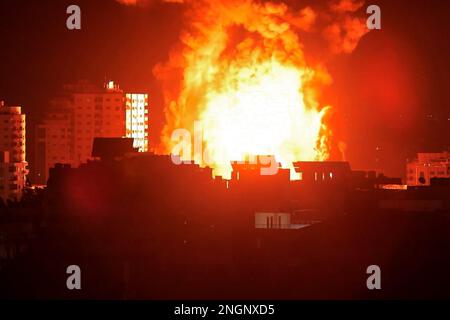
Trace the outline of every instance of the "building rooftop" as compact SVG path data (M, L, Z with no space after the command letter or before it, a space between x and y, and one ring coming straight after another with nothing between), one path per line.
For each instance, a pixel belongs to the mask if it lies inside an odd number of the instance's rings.
M21 107L19 106L6 106L5 102L2 100L0 100L0 114L14 115L15 114L21 114Z

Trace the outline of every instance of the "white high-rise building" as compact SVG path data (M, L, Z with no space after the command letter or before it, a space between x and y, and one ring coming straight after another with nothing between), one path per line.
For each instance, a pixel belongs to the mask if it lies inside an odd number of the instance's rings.
M133 146L139 150L139 152L148 152L148 95L144 94L126 93L126 136L130 138L134 138L134 142Z

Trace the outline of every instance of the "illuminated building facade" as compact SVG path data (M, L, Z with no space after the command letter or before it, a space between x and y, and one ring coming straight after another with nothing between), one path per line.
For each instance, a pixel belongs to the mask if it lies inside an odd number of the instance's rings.
M6 106L2 100L0 103L0 197L4 200L18 200L22 197L26 182L26 177L28 170L26 159L26 131L25 127L26 123L25 115L21 111L21 107L17 106Z
M426 186L430 185L431 178L450 178L450 152L445 151L438 153L418 153L417 157L414 161L407 163L407 172L406 176L407 180L407 185L412 186Z
M125 103L123 91L111 80L102 89L87 82L81 82L64 86L64 94L52 100L50 104L50 109L46 114L44 121L37 127L36 140L35 179L37 183L45 184L47 180L49 169L60 163L69 164L74 167L78 167L82 163L92 159L91 155L94 137L125 137Z
M35 181L39 184L46 184L48 177L49 169L53 167L58 163L69 164L73 167L77 167L82 163L92 159L92 150L94 138L118 138L129 137L134 138L134 147L143 152L148 151L148 95L131 93L125 94L115 82L109 81L102 87L95 86L88 82L81 81L77 83L64 86L64 93L51 101L50 109L46 114L44 121L37 128L35 154Z
M143 94L127 93L125 97L126 101L126 137L134 138L134 148L137 148L139 152L148 152L148 94Z

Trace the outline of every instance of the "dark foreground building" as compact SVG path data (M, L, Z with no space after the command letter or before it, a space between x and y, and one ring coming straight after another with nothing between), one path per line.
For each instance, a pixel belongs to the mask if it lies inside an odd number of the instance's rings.
M38 204L22 205L35 217L29 231L32 239L24 238L22 251L2 265L0 273L0 296L10 298L31 298L180 299L200 298L257 299L307 299L450 298L450 245L449 184L439 180L429 188L402 190L388 190L376 187L384 178L358 175L357 184L354 175L347 163L297 163L305 180L289 182L289 174L281 170L277 176L258 177L249 167L241 166L238 180L212 179L212 170L194 165L173 165L169 156L123 153L87 163L76 169L61 165L52 169L46 193L40 196ZM82 290L68 290L66 268L70 265L79 265L82 271ZM367 290L367 268L371 265L381 266L382 290ZM439 205L429 207L411 204L407 201L437 201ZM10 212L3 221L3 226L14 220L15 208L4 208ZM269 222L260 226L255 218L259 212L267 215Z

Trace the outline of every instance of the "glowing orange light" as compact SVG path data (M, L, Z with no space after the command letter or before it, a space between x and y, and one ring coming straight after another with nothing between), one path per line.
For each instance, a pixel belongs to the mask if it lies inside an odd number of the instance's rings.
M202 139L209 163L198 157L192 158L202 166L209 164L214 168L214 174L229 178L231 174L231 161L242 161L250 155L274 155L284 168L291 168L291 178L297 178L292 161L325 160L329 157L329 139L332 133L323 119L330 107L319 103L319 87L332 81L322 64L313 64L306 61L298 32L310 30L318 15L309 6L297 13L292 13L286 4L280 3L230 0L211 3L206 1L185 1L190 5L188 29L182 34L180 48L173 51L168 62L155 67L155 75L165 83L166 123L162 135L162 153L171 153L174 146L171 136L174 130L182 128L193 131L195 121L201 122L203 133ZM351 43L353 49L363 32L346 32L353 37L341 36L333 43L335 47ZM361 21L357 21L344 29L361 28Z
M148 112L147 108L148 104L148 94L126 94L126 137L134 138L133 147L138 149L139 152L148 152L148 118L147 114Z

